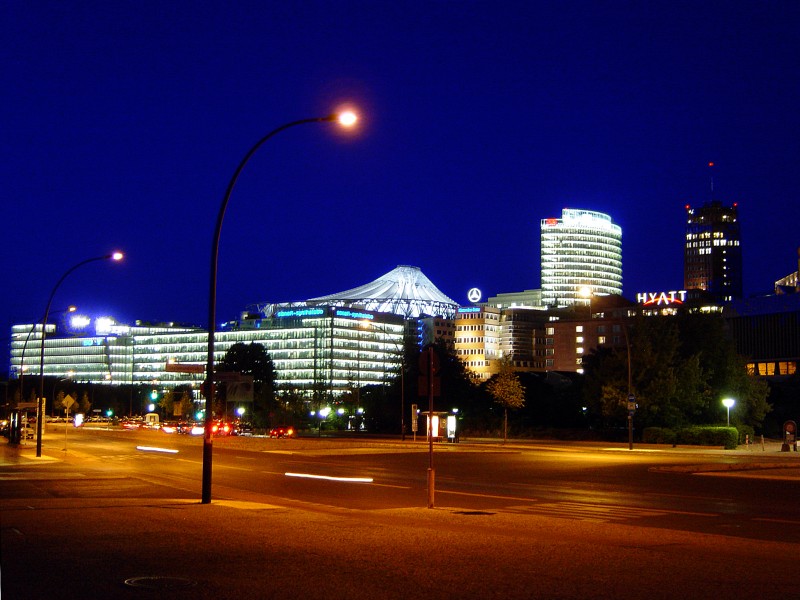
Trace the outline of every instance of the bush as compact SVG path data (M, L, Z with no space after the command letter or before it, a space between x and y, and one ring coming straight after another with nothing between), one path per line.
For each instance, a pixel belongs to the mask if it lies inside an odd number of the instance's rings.
M666 428L654 427L644 428L642 439L643 443L715 446L722 446L726 449L736 449L740 441L740 434L744 440L744 432L740 433L735 427L721 427L704 426L688 428L676 431ZM751 439L753 434L750 431Z
M738 445L739 433L737 429L733 427L725 427L703 426L701 427L693 427L682 430L678 433L678 443L690 445L717 446L722 446L726 449L736 449Z
M676 432L668 428L654 427L648 427L643 430L642 437L642 443L665 444L675 445L677 441L677 436Z

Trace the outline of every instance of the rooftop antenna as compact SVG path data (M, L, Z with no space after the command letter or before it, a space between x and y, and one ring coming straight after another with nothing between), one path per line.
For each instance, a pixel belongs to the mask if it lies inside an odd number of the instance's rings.
M710 183L711 199L713 202L714 198L714 188L713 167L715 166L713 161L708 163L709 170L710 174Z

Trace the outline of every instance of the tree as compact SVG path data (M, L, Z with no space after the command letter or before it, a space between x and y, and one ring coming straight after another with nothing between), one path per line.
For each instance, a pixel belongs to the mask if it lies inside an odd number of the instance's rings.
M256 427L266 427L269 421L269 414L275 407L275 387L276 375L274 363L263 345L255 342L250 344L238 343L231 346L220 363L220 371L230 371L253 377L254 391L253 422Z
M88 414L91 408L92 404L89 399L88 391L84 391L80 400L78 404L78 408L76 412L82 413L84 414Z
M507 440L507 414L509 408L514 409L523 407L525 402L525 390L514 372L511 362L508 358L500 360L500 372L491 379L487 385L487 390L497 404L502 405L504 412L503 440L505 444Z
M636 420L639 427L656 426L674 428L719 422L721 411L721 398L728 396L735 397L742 408L736 412L739 423L755 427L760 425L770 408L766 401L768 390L764 383L747 374L744 362L736 353L735 346L726 333L724 320L718 315L689 314L678 317L638 317L629 327L631 362L631 390L638 405ZM585 400L593 415L605 427L621 425L625 421L628 388L627 377L627 349L600 348L584 359L586 379L584 388Z

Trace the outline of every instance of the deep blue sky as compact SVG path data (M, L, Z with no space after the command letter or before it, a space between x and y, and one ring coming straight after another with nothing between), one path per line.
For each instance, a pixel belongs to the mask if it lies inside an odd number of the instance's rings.
M715 161L715 187L724 202L739 202L747 294L770 290L775 280L795 270L800 218L800 3L795 2L416 1L260 2L89 2L8 0L0 4L0 39L3 79L0 171L4 211L2 254L5 286L0 298L0 328L40 319L50 291L63 272L83 259L119 248L127 253L125 264L91 264L75 272L60 289L53 308L75 303L84 311L111 314L122 320L173 320L206 325L210 245L215 219L224 190L237 164L258 138L287 121L326 114L345 100L360 107L362 127L344 138L330 125L306 125L279 134L258 152L241 177L226 215L220 252L218 321L233 319L252 302L296 300L336 292L370 281L400 264L418 265L444 293L464 304L469 287L480 286L486 295L539 287L539 221L569 207L604 211L623 227L624 294L681 288L685 204L709 200L708 161Z

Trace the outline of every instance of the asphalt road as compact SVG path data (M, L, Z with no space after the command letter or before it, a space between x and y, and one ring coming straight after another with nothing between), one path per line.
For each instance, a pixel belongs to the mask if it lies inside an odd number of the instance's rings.
M45 456L36 460L30 448L5 449L0 471L0 509L2 516L2 589L4 598L112 598L143 597L240 598L298 597L303 598L651 598L792 595L800 536L800 461L795 454L636 449L537 444L464 444L436 446L436 508L426 509L427 445L350 440L216 440L212 505L199 505L201 441L153 433L68 431L67 452L58 433L45 437ZM334 478L372 478L371 483Z
M748 454L709 450L688 452L629 450L625 447L531 444L436 444L434 454L436 506L457 506L464 510L547 515L586 521L632 523L650 527L783 541L789 528L800 528L800 457L796 453L780 454L752 451ZM427 470L430 458L426 443L314 439L282 440L232 438L215 440L212 497L235 498L244 493L262 496L273 502L288 502L361 510L427 507ZM106 472L133 474L144 480L200 494L201 439L153 432L125 432L81 430L68 443L68 451Z

